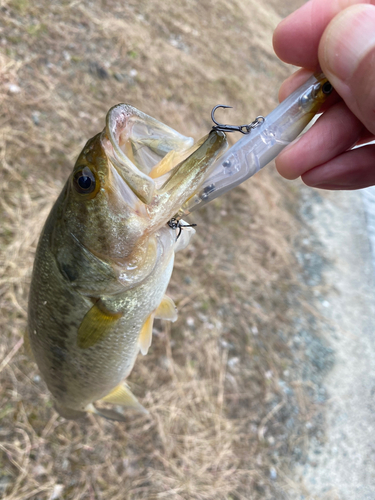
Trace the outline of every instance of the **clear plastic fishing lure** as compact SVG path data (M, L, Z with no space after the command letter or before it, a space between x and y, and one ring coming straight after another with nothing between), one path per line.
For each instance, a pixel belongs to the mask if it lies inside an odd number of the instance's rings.
M220 157L213 167L212 172L197 193L183 205L180 214L188 214L203 206L217 197L232 189L252 176L271 161L289 144L298 136L317 113L328 96L332 91L332 87L323 73L313 76L305 83L295 91L270 113L266 118L258 117L252 124L239 126L221 125L216 122L212 113L213 120L217 124L214 128L225 132L236 131L241 132L246 135ZM213 109L213 114L217 107L227 107L225 106L218 106Z

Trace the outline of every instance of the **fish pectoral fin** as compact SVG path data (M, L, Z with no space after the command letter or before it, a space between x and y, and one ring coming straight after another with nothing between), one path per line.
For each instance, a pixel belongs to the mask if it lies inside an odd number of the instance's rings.
M114 326L122 316L122 313L108 311L101 303L100 299L86 314L78 330L77 343L80 348L85 349L93 346L98 342L102 340L110 333Z
M139 341L140 350L143 355L146 355L152 342L152 333L154 318L168 320L173 322L177 320L177 312L176 307L172 299L166 295L164 295L163 299L155 311L148 317L143 326L140 333L138 343Z
M176 307L173 300L171 298L166 295L165 294L161 302L155 312L154 315L155 318L160 319L168 320L174 322L176 321L178 316Z
M122 382L112 390L109 394L102 398L99 402L109 403L126 407L135 409L143 413L148 414L148 412L141 404L131 391L125 382Z
M145 322L142 328L140 333L138 343L139 341L140 350L143 355L146 355L151 344L152 340L152 333L154 317L154 314L150 314L150 315Z
M35 361L35 358L31 348L30 340L28 330L25 330L24 335L24 346L27 356L33 361Z

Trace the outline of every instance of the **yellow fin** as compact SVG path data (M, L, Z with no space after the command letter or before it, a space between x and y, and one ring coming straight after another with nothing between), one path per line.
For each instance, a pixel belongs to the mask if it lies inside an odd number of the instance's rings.
M121 318L122 313L114 313L106 310L98 301L86 314L79 328L77 340L78 346L83 349L91 347L108 335L117 321Z
M139 402L133 394L128 386L123 382L117 386L107 395L100 400L100 402L104 402L122 406L132 408L147 414L148 412Z
M152 340L152 333L154 316L152 313L147 319L144 324L141 330L139 337L139 342L140 350L143 355L146 355L151 344Z
M32 351L29 337L28 330L25 330L24 335L24 346L26 353L31 360L34 361L35 361L35 359Z
M176 307L173 300L169 297L165 294L160 304L156 310L154 314L155 318L161 319L168 320L173 322L176 321L178 316Z

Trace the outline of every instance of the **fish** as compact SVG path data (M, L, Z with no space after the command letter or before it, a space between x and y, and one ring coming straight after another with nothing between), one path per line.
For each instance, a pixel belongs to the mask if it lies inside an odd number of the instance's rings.
M179 210L199 189L209 175L213 164L228 146L225 133L213 130L206 136L196 142L130 105L121 103L108 110L105 129L86 143L46 221L37 246L30 287L28 307L28 325L24 341L27 350L34 359L53 399L56 411L65 419L75 419L93 413L115 420L126 420L126 412L117 411L117 406L147 412L125 382L131 372L139 352L146 355L151 344L154 318L176 321L177 311L173 300L165 294L173 268L175 252L185 248L195 231L191 226L182 228L167 222L176 217L180 220ZM100 407L102 402L116 405L113 410Z

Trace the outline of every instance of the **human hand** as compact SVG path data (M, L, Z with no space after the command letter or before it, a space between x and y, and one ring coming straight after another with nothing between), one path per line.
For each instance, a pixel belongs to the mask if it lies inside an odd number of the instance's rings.
M329 97L326 109L322 115L308 132L282 151L276 160L276 166L280 174L288 179L294 179L300 176L307 185L325 189L358 189L375 184L375 144L352 150L354 146L366 143L375 139L375 1L343 0L310 0L278 25L275 31L273 41L275 51L279 58L288 63L305 68L298 71L282 84L279 95L281 101L307 79L307 75L320 67L338 93Z

